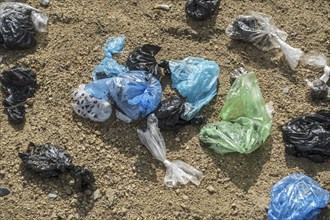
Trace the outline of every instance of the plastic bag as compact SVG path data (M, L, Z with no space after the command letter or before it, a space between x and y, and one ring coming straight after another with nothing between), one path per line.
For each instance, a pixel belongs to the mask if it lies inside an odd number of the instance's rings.
M159 70L158 69L158 65L155 56L161 49L161 47L153 45L147 44L142 46L141 46L134 49L129 55L126 62L126 66L131 70L142 70L147 72L151 74L156 77L158 74Z
M93 80L98 80L100 79L113 77L125 72L129 69L123 65L120 64L115 60L113 58L114 55L117 55L122 53L124 49L125 45L125 36L123 35L118 36L120 37L111 37L105 42L103 51L105 56L105 57L101 62L100 64L96 66L92 72Z
M311 92L311 97L314 99L323 99L327 98L329 91L329 87L328 89L327 83L329 79L330 73L330 68L328 65L327 61L327 57L323 54L319 54L315 52L310 52L303 57L303 59L307 64L318 67L323 68L324 68L324 74L318 79L311 82L307 79L307 84L310 88Z
M190 165L183 162L179 160L173 161L172 162L166 159L166 149L165 142L162 135L159 130L158 125L158 121L155 115L153 114L148 116L147 123L147 128L145 132L137 128L138 135L143 145L147 147L147 148L155 158L163 163L167 169L166 174L164 181L165 185L169 187L174 187L178 182L182 184L187 184L189 181L196 185L199 185L202 178L202 173Z
M36 85L36 74L32 70L24 68L15 67L7 71L2 72L0 75L0 82L5 91L8 95L3 102L3 104L7 112L9 117L9 121L16 124L23 123L25 115L25 110L24 103L28 98L32 97L35 91Z
M232 39L245 41L251 43L259 49L263 51L267 51L276 48L281 48L282 51L291 69L294 70L297 66L300 59L304 54L302 50L297 48L294 48L287 44L285 41L287 37L287 33L283 31L278 29L275 25L272 17L268 15L261 13L255 12L251 12L246 15L241 15L236 18L231 24L229 24L226 30L226 34Z
M0 187L0 197L3 197L11 193L10 192L7 188L6 188Z
M179 116L183 119L188 121L195 117L200 110L203 106L209 103L216 94L217 90L218 79L219 73L219 67L217 63L213 61L206 60L202 58L194 57L188 57L182 60L172 60L168 62L168 68L170 71L172 82L172 87L176 89L180 94L182 96L186 98L186 102L184 104L184 112Z
M156 78L152 77L149 78L144 71L129 71L129 72L121 74L116 77L111 78L109 82L109 92L111 99L115 102L117 107L129 118L133 120L138 120L144 118L156 109L161 100L162 96L162 90L160 82Z
M95 180L92 172L79 166L74 166L72 163L72 158L65 150L58 146L50 144L38 145L30 142L28 149L26 153L19 153L19 156L26 168L30 170L34 173L39 175L44 178L56 177L64 173L69 172L75 180L75 187L81 191L86 189L90 184L94 183Z
M33 47L36 45L36 41L35 37L37 32L47 32L47 27L48 17L40 11L26 4L10 2L0 3L0 43L4 48L9 49L24 49Z
M188 0L186 1L185 10L186 14L191 18L195 20L203 20L209 17L214 14L216 7L220 1L218 0Z
M202 142L218 153L223 154L233 152L237 152L245 154L252 152L262 145L270 134L272 123L272 118L266 107L254 73L246 73L237 78L227 95L227 99L220 113L222 121L205 125L201 130L199 137Z
M300 157L306 157L316 162L324 162L326 158L330 157L330 110L323 110L317 112L317 113L298 117L287 123L283 128L283 137L286 147L286 152L295 156Z
M301 174L292 174L277 182L273 187L271 193L271 202L268 211L268 220L315 220L317 216L320 212L320 209L326 207L329 201L330 197L329 193L320 186L316 181L311 178Z

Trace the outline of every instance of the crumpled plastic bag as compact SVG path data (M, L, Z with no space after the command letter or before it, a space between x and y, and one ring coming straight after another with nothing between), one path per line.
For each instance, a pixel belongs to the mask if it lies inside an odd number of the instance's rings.
M36 87L36 74L32 70L25 68L15 67L7 71L2 72L0 75L0 82L3 88L8 95L3 102L3 104L8 114L9 121L15 124L19 124L23 122L25 117L25 108L24 103L28 98L32 97L35 91Z
M229 91L225 102L220 114L222 121L208 124L203 127L200 132L199 137L201 141L216 152L222 154L233 152L237 152L245 154L251 153L262 145L266 140L270 133L272 124L272 118L271 114L267 109L256 79L256 75L253 73L248 73L242 75L236 79Z
M186 1L185 10L186 14L191 18L195 20L203 20L209 17L214 14L216 7L220 1L221 0L188 0Z
M271 193L271 202L268 211L268 220L315 220L319 213L320 213L320 209L326 207L329 201L330 197L329 193L320 186L316 181L311 178L301 174L292 174L277 182L273 187Z
M62 148L58 146L52 144L48 144L38 145L30 142L27 152L18 154L23 163L27 169L40 176L46 178L56 177L64 173L69 172L75 180L75 187L80 191L85 190L89 185L93 184L95 180L92 172L82 167L73 165L71 156Z
M112 112L111 103L115 103L118 108L122 111L125 116L132 120L139 120L144 118L156 109L162 98L162 89L159 81L155 77L150 77L143 71L127 71L129 72L119 74L118 76L104 79L97 80L86 85L80 85L78 89L73 92L73 107L75 112L79 115L97 122L106 120L110 117Z
M159 70L159 68L155 56L161 49L161 47L155 45L145 44L145 45L135 48L129 55L126 62L126 66L127 66L129 70L141 70L145 71L149 73L154 77L158 76Z
M297 66L300 60L304 53L301 49L290 47L285 41L287 37L287 33L281 30L276 27L272 17L268 15L262 13L256 12L251 12L246 15L241 15L235 18L235 20L227 26L226 33L231 39L240 40L251 43L259 49L263 51L268 51L274 48L280 48L282 51L291 69L294 70Z
M186 102L184 104L184 112L179 116L183 119L188 121L195 117L203 106L209 103L217 93L217 89L219 72L219 66L216 62L207 60L197 57L188 57L182 60L172 60L168 62L168 70L170 71L172 82L172 88L174 88L178 91L180 95L186 98Z
M324 99L328 97L329 89L327 85L328 79L329 81L330 72L330 68L327 61L327 57L323 54L322 54L315 52L309 52L302 58L304 62L308 63L307 64L321 68L324 68L324 74L318 79L311 82L307 79L306 80L307 84L310 88L311 93L311 97L314 99Z
M174 187L177 183L186 184L189 182L191 182L196 185L199 185L202 178L202 173L190 165L182 161L178 160L172 161L172 162L166 159L166 147L164 139L158 128L158 120L154 114L149 114L147 121L147 129L144 131L137 129L138 135L142 143L151 153L155 158L163 163L167 169L166 174L164 180L165 185L169 187Z
M36 41L35 37L37 32L47 32L47 27L48 17L40 11L32 7L27 4L14 2L7 2L3 3L0 3L0 43L4 48L9 49L24 49L33 47L36 45Z
M114 60L112 56L120 54L123 52L125 45L125 36L123 35L118 36L120 37L111 37L105 42L103 51L105 56L105 57L101 62L100 64L96 66L92 72L92 74L93 80L97 80L105 78L108 78L119 75L121 73L127 72L128 68L123 65L119 64L116 60Z
M286 152L293 155L297 157L306 157L318 163L323 162L330 156L330 110L322 110L313 114L301 116L294 119L286 124L283 128L283 137L285 144L286 148Z

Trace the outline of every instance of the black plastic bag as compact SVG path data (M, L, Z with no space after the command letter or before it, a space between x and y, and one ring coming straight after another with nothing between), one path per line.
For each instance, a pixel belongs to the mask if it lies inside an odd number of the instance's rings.
M157 76L159 70L157 62L155 56L161 49L161 47L153 45L147 44L144 45L136 48L129 54L129 55L126 62L126 66L131 70L142 70L152 74L153 76Z
M217 4L221 1L219 0L188 0L186 1L185 10L187 15L191 18L195 20L203 20L207 18L212 15L215 11Z
M314 114L298 117L289 122L288 124L283 127L283 138L286 145L286 152L290 154L294 155L298 157L306 157L312 160L317 163L324 162L326 158L330 156L330 110L321 110Z
M36 75L31 69L15 67L10 70L2 72L0 75L0 82L3 88L8 95L3 102L4 107L5 107L9 117L10 122L17 124L22 123L24 119L25 111L24 103L28 98L32 97L35 91L36 85Z
M69 172L74 179L76 188L81 191L85 189L95 181L92 172L79 166L74 166L72 163L72 159L70 155L62 148L58 146L50 144L37 145L33 143L30 143L27 152L18 154L26 168L38 175L44 178L56 177L64 173Z

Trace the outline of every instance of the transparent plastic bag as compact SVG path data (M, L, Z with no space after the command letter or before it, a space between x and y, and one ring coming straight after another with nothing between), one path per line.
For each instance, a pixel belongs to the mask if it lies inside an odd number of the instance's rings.
M329 89L327 85L328 79L329 81L330 71L330 67L328 66L327 57L323 54L315 52L309 52L302 58L304 62L308 64L309 65L315 66L320 68L324 68L324 73L319 79L312 81L312 82L307 79L306 80L308 86L309 86L311 93L311 97L314 99L323 99L327 98L329 93Z
M270 133L272 122L272 118L270 113L264 102L256 77L254 73L248 73L242 75L236 79L228 93L227 98L221 111L220 114L222 121L205 125L201 130L199 136L200 140L216 152L222 154L233 152L237 152L245 154L253 152L265 142Z
M320 213L320 209L326 207L329 201L330 197L329 193L320 186L316 181L311 178L301 174L291 174L278 182L272 187L271 196L271 202L268 211L268 220L315 220L319 213Z
M28 5L28 4L12 2L7 2L3 3L0 3L0 43L4 48L9 49L24 49L33 47L36 45L36 41L35 37L37 32L46 32L48 19L47 15L36 9Z
M165 185L169 187L174 187L177 183L186 184L189 182L191 182L196 185L199 185L202 178L202 173L190 165L182 161L178 160L172 162L166 159L166 147L164 139L158 128L158 120L154 114L148 115L147 124L147 128L145 132L139 129L137 131L140 139L143 145L147 147L147 148L155 158L163 163L167 169L166 174L164 181Z
M236 18L231 24L229 24L226 30L226 34L232 39L245 41L251 43L259 49L263 51L268 51L274 48L281 48L282 51L291 69L294 70L297 66L299 61L304 54L302 50L297 48L294 48L287 44L285 41L287 37L287 33L277 28L275 25L272 17L268 15L261 13L255 12L251 12L246 15L241 15Z
M127 72L128 68L125 66L120 64L115 60L113 58L114 55L117 55L122 53L124 49L125 45L125 36L123 35L118 36L120 37L111 37L105 42L103 51L105 56L105 57L101 62L100 64L96 66L92 72L93 81L101 79L108 78L119 75L121 73Z
M181 118L188 121L195 117L203 106L209 103L217 93L217 89L219 73L219 66L216 62L207 60L197 57L188 57L182 60L172 60L168 62L168 67L170 71L172 82L172 87L176 89L180 94L182 96L186 98L184 106L185 111L182 113Z

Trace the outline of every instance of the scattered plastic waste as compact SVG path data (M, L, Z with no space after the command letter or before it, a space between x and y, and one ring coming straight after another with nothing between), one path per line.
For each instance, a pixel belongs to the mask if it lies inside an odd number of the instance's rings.
M184 104L184 111L180 117L184 120L188 121L195 117L202 107L210 102L215 95L216 95L218 82L219 71L219 67L217 63L213 61L206 60L202 58L196 57L188 57L182 60L172 60L168 62L164 61L161 62L161 66L165 68L169 74L171 74L172 83L172 87L176 89L180 94L182 96L186 98L186 102Z
M171 7L169 5L161 4L155 4L153 8L154 9L159 9L167 11L169 11Z
M26 167L34 173L44 178L56 177L64 173L68 172L74 178L75 182L75 187L80 191L84 190L95 181L94 177L92 172L82 167L73 165L71 156L63 149L58 146L50 144L37 145L33 143L29 143L28 149L26 153L19 153L19 156Z
M40 11L32 7L27 4L14 2L5 2L0 4L0 43L4 48L9 49L25 49L33 47L36 45L36 41L35 37L37 32L47 32L47 27L48 17Z
M320 213L320 209L326 207L329 201L330 197L329 193L320 186L316 181L311 178L301 174L292 174L277 182L273 187L271 193L271 202L268 211L268 220L283 220L281 219L290 220L315 220Z
M236 79L242 75L247 73L247 72L243 67L239 67L241 68L235 69L230 73L230 84L232 85Z
M202 173L190 165L184 162L179 160L171 161L167 160L166 155L166 149L165 142L162 135L159 130L158 125L158 121L155 115L152 114L147 117L147 128L145 132L139 129L137 131L142 144L146 146L147 148L155 158L163 163L167 169L166 174L164 181L165 185L169 187L174 187L178 182L182 184L187 184L189 181L196 185L199 185L202 178Z
M214 14L216 7L220 1L221 0L188 0L186 1L185 10L186 14L191 18L195 20L204 20Z
M147 44L142 46L141 46L134 49L129 55L126 62L126 66L127 66L129 70L142 70L147 72L151 74L156 77L158 74L159 70L158 69L158 65L155 56L161 49L161 47L153 45Z
M324 74L318 79L311 82L307 79L307 84L310 88L311 92L311 97L314 99L326 99L329 93L329 89L327 85L328 79L329 81L330 72L330 68L328 65L327 61L327 57L323 54L319 54L315 52L311 52L307 54L302 58L307 64L321 68L324 68Z
M122 53L124 49L125 45L125 36L123 35L118 36L120 37L111 37L105 42L103 51L105 56L105 57L101 62L100 64L96 66L92 72L93 80L97 80L105 78L108 78L119 75L121 73L127 72L128 68L118 63L113 58L114 55L117 55Z
M322 110L312 114L298 117L294 119L287 124L283 128L283 137L286 147L286 152L293 155L297 157L306 157L318 163L323 162L330 156L330 110Z
M10 194L10 193L9 189L1 187L0 188L0 197L3 197L9 194Z
M122 73L117 76L109 78L97 80L86 85L82 84L72 93L73 101L73 108L76 113L81 116L99 122L107 120L111 115L112 111L111 104L113 101L121 111L121 114L117 113L116 114L118 118L127 122L133 120L139 120L144 118L156 109L162 98L162 89L160 83L156 78L149 76L143 71L128 71L127 73Z
M19 124L23 122L25 117L25 108L24 103L28 98L32 97L35 91L36 85L36 74L32 70L24 68L15 67L7 71L2 72L0 75L0 82L5 91L8 95L3 102L3 104L8 114L9 121L15 124Z
M272 117L265 104L257 82L256 75L253 73L246 73L237 78L227 95L227 99L220 113L222 121L205 125L201 130L199 137L202 142L218 153L223 154L233 152L237 152L245 154L252 152L262 145L270 134L272 123Z
M228 26L226 30L226 34L232 39L245 41L251 43L259 49L263 51L268 51L274 48L281 48L282 51L291 69L294 70L297 66L300 60L304 53L301 49L290 47L285 41L287 37L287 33L283 31L278 29L275 25L272 17L268 15L261 13L255 12L251 12L246 15L240 15Z

